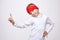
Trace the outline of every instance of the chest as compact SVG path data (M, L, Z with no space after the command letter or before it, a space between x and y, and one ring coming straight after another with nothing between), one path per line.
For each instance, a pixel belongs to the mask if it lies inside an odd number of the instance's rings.
M44 19L46 18L35 18L31 21L33 21L33 25L31 27L32 32L33 31L44 30L46 20Z
M46 19L42 17L43 18L35 18L32 20L34 24L34 26L42 26L43 25L44 27L46 20Z

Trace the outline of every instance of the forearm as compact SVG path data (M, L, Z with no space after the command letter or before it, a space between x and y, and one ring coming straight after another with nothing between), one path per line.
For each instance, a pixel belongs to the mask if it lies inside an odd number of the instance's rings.
M49 33L49 32L51 32L51 30L53 29L54 26L54 23L52 23L48 26L48 28L46 28L46 31ZM46 27L47 27L47 26Z
M21 24L18 25L18 23L15 23L12 25L18 28L25 28L29 27L33 25L33 23L27 23L23 24L25 23Z
M24 25L19 25L15 23L15 24L12 25L18 28L26 28L26 26Z

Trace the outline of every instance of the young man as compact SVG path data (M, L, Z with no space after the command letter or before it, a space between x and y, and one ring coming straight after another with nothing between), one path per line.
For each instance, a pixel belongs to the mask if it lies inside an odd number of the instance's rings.
M29 15L31 15L31 17L27 22L22 25L17 25L13 19L12 15L11 17L8 18L10 19L8 19L10 23L12 23L15 27L22 28L26 28L27 27L31 29L31 33L29 37L29 40L45 40L42 38L45 38L51 30L53 27L53 22L48 18L50 17L46 17L48 16L42 14L42 13L39 12L39 8L35 5L36 4L30 3L27 7L26 9ZM49 25L49 26L48 27L48 25Z

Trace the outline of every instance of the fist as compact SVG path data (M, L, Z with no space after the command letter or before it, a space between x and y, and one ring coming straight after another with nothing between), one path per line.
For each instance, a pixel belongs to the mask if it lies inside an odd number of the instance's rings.
M8 21L14 25L15 23L12 16L11 15L8 19Z
M43 36L44 37L48 35L48 32L46 31L44 31Z

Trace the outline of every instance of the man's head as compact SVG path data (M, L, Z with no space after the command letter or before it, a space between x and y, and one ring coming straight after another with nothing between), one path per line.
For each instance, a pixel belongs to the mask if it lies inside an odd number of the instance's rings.
M38 16L39 12L39 8L35 5L36 4L30 3L27 7L26 9L28 13L29 14L33 16L34 17Z

